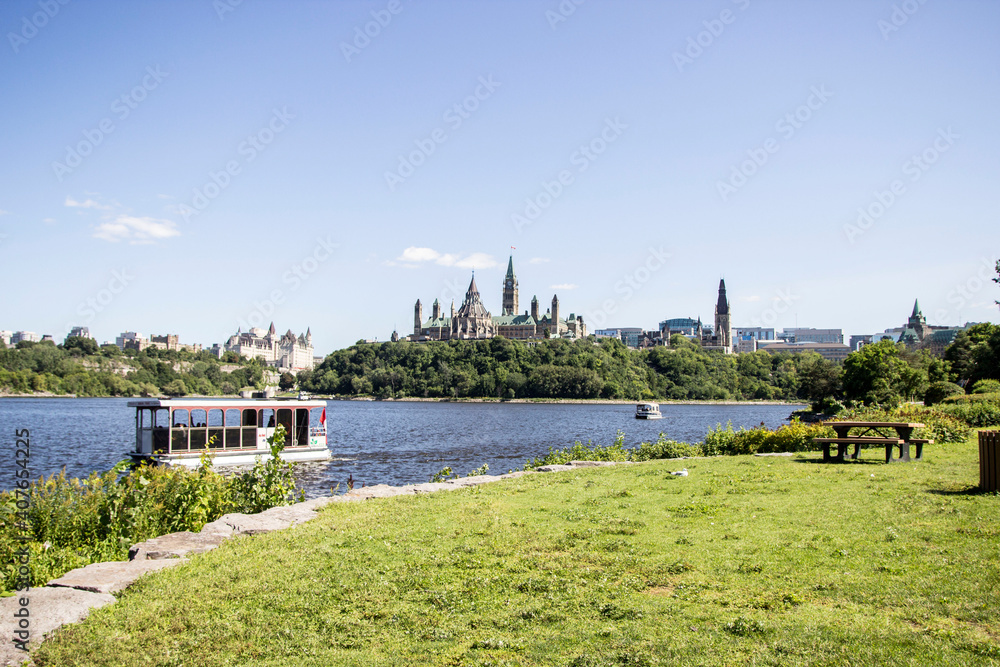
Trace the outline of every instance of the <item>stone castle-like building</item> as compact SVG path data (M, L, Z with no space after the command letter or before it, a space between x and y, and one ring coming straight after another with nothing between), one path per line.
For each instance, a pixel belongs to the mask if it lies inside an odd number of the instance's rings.
M262 357L267 364L283 371L288 370L295 371L312 369L314 362L311 329L307 328L307 332L296 337L289 329L284 335L278 336L273 321L268 331L254 327L248 332L238 331L228 339L221 350L215 349L221 357L221 351L233 351L247 358Z
M421 300L417 300L414 309L414 327L409 339L415 341L462 339L487 339L496 336L519 340L532 340L548 338L584 338L587 334L583 318L571 313L567 319L560 318L560 303L557 295L553 296L551 306L544 314L540 313L537 297L532 298L530 311L519 314L518 282L513 267L511 255L503 282L501 316L492 316L483 303L475 279L474 272L461 307L456 311L453 301L449 316L443 315L438 300L433 303L430 317L424 320Z

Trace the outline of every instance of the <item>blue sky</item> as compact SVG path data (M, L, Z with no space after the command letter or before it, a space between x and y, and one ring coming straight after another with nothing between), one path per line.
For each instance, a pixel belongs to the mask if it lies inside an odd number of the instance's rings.
M317 354L412 328L414 300L460 302L473 268L487 307L497 314L508 253L513 250L522 310L536 294L545 308L557 292L562 312L582 314L590 326L654 326L666 317L711 317L719 278L726 278L735 325L840 327L848 336L902 324L917 297L931 324L997 320L998 287L987 280L1000 253L1000 124L1000 3L956 0L810 2L749 0L698 2L344 2L15 0L0 4L0 157L0 258L6 274L0 297L0 328L64 335L72 325L87 325L101 342L129 329L209 345L252 323L313 333Z

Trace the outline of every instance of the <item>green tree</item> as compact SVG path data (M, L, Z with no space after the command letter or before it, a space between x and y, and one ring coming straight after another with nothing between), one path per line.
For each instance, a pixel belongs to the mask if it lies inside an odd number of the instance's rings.
M918 370L910 367L902 357L899 347L892 340L882 340L877 343L866 345L859 350L848 355L844 363L842 381L845 398L869 405L895 406L899 404L903 398L911 398L921 391L921 385L926 383L926 375L922 375Z
M79 355L93 355L98 353L100 348L97 342L91 338L76 336L67 337L62 347L67 351L79 351Z
M279 378L279 383L278 385L281 390L286 391L292 390L296 384L296 377L291 373L286 371L281 374Z

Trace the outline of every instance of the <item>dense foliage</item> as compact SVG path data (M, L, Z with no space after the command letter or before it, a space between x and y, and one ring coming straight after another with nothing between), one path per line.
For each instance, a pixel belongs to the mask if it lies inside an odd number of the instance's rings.
M170 351L149 348L140 352L129 350L122 352L114 344L98 348L94 340L71 337L63 344L21 342L14 348L0 349L0 392L19 393L46 392L90 397L123 396L231 395L248 386L262 386L265 365L257 359L245 359L234 353L227 353L221 361L209 352Z
M642 399L811 399L818 383L829 383L828 363L815 354L773 356L765 352L731 355L706 352L688 339L676 335L669 346L644 350L630 350L618 339L565 341L556 339L531 344L499 337L478 341L363 343L332 353L315 370L298 374L301 387L309 392L338 395L373 395L380 398L399 397L569 398Z
M127 461L104 473L92 473L87 479L67 478L63 472L32 482L20 479L16 491L0 493L0 594L17 588L18 574L15 552L25 546L29 550L30 584L40 586L70 570L96 562L126 559L131 545L165 534L186 530L197 532L206 524L230 512L254 513L296 500L291 464L276 457L284 445L283 427L279 425L269 442L273 456L228 479L212 469L210 459L206 454L199 469L142 465L129 471Z

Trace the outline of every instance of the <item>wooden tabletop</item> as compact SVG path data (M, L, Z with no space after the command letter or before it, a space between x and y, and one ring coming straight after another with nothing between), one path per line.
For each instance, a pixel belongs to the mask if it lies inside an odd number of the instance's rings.
M826 426L854 427L872 427L895 428L920 428L925 426L921 423L893 422L881 422L859 421L830 421L822 423Z

